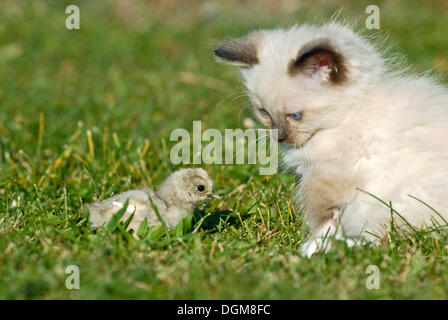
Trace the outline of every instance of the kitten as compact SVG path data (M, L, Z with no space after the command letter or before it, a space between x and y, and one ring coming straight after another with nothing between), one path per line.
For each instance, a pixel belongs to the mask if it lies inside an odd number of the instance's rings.
M134 216L127 228L137 231L141 223L147 218L148 226L158 225L162 225L153 208L149 199L150 196L156 206L160 215L169 229L173 228L186 216L193 211L194 208L198 203L211 197L218 197L214 194L213 183L206 171L200 168L191 169L181 169L173 173L161 183L158 192L148 188L123 192L105 200L86 205L86 209L90 212L89 220L94 227L98 227L109 221L115 213L123 207L126 200L129 200L127 209L121 221L126 221L133 213Z
M391 220L391 209L364 191L371 193L393 207L411 225L418 228L432 224L432 219L443 225L448 218L448 90L427 77L405 75L404 72L392 72L386 65L385 61L373 46L345 26L334 22L320 27L311 25L295 26L288 30L277 29L255 31L242 38L226 42L214 51L219 60L239 66L256 115L263 124L277 130L276 139L284 145L283 158L285 165L299 177L296 199L302 208L314 236L302 247L302 252L309 256L324 246L326 235L353 237L359 236L368 241L386 233ZM394 224L405 226L405 222L394 213ZM424 203L437 210L438 215Z

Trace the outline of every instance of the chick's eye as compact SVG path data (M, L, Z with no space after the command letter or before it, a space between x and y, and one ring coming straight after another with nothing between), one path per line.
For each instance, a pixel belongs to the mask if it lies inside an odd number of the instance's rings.
M302 117L302 113L300 112L298 112L293 114L289 114L286 116L292 119L292 120L296 120L297 121L301 119Z
M264 108L260 108L259 111L260 114L264 117L270 117L270 116L269 112L265 109Z
M205 189L206 188L202 185L198 185L200 186L197 186L198 191L203 192Z

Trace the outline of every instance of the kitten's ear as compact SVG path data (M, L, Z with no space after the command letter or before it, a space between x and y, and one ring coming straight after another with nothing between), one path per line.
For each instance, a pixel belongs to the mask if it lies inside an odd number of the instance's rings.
M296 58L291 61L288 66L288 73L293 76L299 73L302 73L311 77L315 77L321 81L321 82L335 84L342 84L347 78L347 69L344 63L344 57L332 46L328 40L324 39L318 41L314 41L303 47Z
M259 63L257 55L257 43L259 39L258 33L253 32L241 38L231 40L224 43L218 48L213 51L218 60L222 62L227 63L241 67L249 67Z

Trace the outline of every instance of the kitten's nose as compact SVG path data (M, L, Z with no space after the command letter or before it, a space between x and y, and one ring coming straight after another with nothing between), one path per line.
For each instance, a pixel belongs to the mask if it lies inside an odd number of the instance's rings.
M285 141L287 137L287 134L286 129L285 131L283 127L273 127L271 130L271 136L276 140L281 143Z
M286 138L286 136L284 135L280 136L277 138L278 143L279 142L282 143Z

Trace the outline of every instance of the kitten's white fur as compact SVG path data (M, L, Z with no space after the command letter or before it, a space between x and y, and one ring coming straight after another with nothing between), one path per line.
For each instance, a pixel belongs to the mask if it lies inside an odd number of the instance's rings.
M375 198L357 190L362 189L389 203L412 225L419 228L432 224L431 218L441 223L442 219L425 205L409 196L413 196L432 206L448 221L448 90L426 76L408 76L403 73L390 71L384 60L372 45L343 25L333 23L319 27L310 25L296 26L290 29L263 30L252 33L251 38L256 48L258 63L241 69L242 76L255 108L265 108L272 116L303 112L317 115L309 123L297 124L297 132L320 128L303 147L291 145L285 147L284 164L301 178L297 193L298 204L302 205L314 236L303 248L303 252L309 256L317 250L326 232L342 234L347 237L361 236L369 240L376 239L369 233L384 234L390 222L391 210ZM344 58L348 81L339 85L327 85L328 70L322 70L311 75L300 75L292 77L286 70L291 60L295 58L304 45L326 38ZM314 210L323 206L335 211L338 228L333 227L330 220L322 222L314 216L322 214ZM396 223L406 224L395 215ZM269 126L265 119L259 118Z

